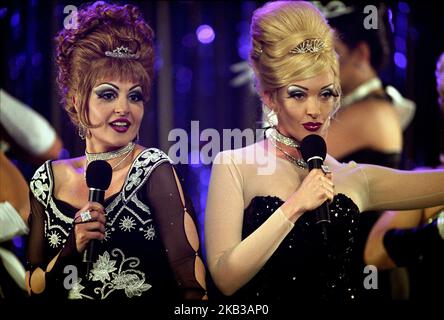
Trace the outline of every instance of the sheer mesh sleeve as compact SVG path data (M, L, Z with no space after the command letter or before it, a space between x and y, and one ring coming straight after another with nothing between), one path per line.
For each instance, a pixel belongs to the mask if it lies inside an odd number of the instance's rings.
M266 221L246 238L242 239L242 229L244 214L244 200L243 196L245 183L237 162L232 156L231 152L223 151L217 155L213 162L205 218L205 235L207 259L208 266L214 281L219 290L226 295L231 295L254 277L265 264L294 226L293 222L289 221L279 207Z
M437 206L444 204L444 170L401 171L373 165L361 165L362 171L366 177L368 191L361 194L362 200L364 204L364 211L369 210L407 210Z
M184 195L179 181L171 164L167 163L163 163L157 167L151 175L149 180L147 189L150 206L154 212L158 228L167 253L168 259L171 265L178 285L185 299L199 299L206 298L205 269L202 261L199 255L199 239L196 227L194 209L191 202Z
M30 198L31 212L28 221L30 230L29 235L26 252L27 264L27 275L26 279L27 283L28 293L32 296L59 298L67 297L68 291L63 287L64 279L67 275L63 273L64 267L70 264L75 264L79 261L81 256L77 252L75 245L75 241L74 232L72 231L68 238L64 247L55 257L49 256L46 249L45 228L45 209L42 204L37 201L31 191Z

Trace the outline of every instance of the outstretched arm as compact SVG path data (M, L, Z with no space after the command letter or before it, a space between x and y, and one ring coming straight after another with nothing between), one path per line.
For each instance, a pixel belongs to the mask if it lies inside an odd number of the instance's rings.
M62 149L62 142L56 133L54 129L46 119L24 103L13 97L0 88L0 133L8 143L14 146L14 151L21 157L36 164L40 164L49 159L57 159Z
M361 193L362 201L362 211L373 210L409 210L436 206L444 203L444 170L403 171L372 165L361 165L362 171L364 175L366 192Z

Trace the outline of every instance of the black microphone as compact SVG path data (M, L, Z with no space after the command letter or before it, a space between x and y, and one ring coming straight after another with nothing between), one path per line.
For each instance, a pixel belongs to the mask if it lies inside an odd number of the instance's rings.
M110 165L105 161L101 160L96 160L89 164L86 170L86 179L87 185L89 189L89 196L88 201L93 202L97 202L103 205L105 192L109 187L111 182L112 176L112 169ZM84 252L83 257L83 262L87 263L87 274L88 276L92 263L95 259L95 252L96 240L90 240L87 247Z
M318 135L312 134L307 136L302 140L300 148L301 153L303 158L307 163L310 171L313 169L323 169L321 167L326 156L326 144L323 138ZM316 218L316 224L320 224L322 229L322 233L325 241L327 238L327 225L331 223L330 219L329 212L328 202L326 200L322 205L315 210Z

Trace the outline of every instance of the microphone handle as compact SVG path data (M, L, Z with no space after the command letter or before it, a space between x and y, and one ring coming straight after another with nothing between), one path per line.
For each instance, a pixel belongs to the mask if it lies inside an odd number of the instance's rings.
M95 258L95 254L96 240L90 240L87 247L84 252L83 255L83 262L87 263L86 268L86 275L88 275L92 266L92 262L93 262ZM104 201L104 197L105 191L103 190L93 188L89 188L89 196L88 201L91 202L97 202L103 205Z
M324 241L327 241L328 235L327 237L328 231L328 226L331 222L330 220L328 203L326 200L321 206L317 208L315 212L316 214L316 225L320 225L323 238Z
M326 200L321 206L316 209L316 224L325 223L330 223L329 210L328 202Z
M331 222L330 219L328 202L326 200L322 205L315 210L316 216L316 224L320 225L323 238L323 239L326 243L328 236L327 237L328 232L328 226ZM323 161L321 157L312 157L307 161L309 166L309 170L316 169L321 169L322 167Z

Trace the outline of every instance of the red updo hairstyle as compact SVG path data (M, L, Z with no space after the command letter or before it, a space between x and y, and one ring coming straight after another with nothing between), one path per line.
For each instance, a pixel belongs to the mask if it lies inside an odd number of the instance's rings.
M129 81L141 83L144 103L149 102L150 92L154 74L154 32L143 18L138 8L132 5L116 5L98 1L79 9L77 16L78 26L74 29L64 29L56 36L56 61L58 69L57 81L62 95L62 102L71 120L76 126L93 127L88 117L88 103L92 89L97 82L105 79L116 78L122 81ZM136 58L118 58L106 56L104 52L111 52L121 46L129 48L132 53L136 54ZM75 105L72 97L76 98Z

